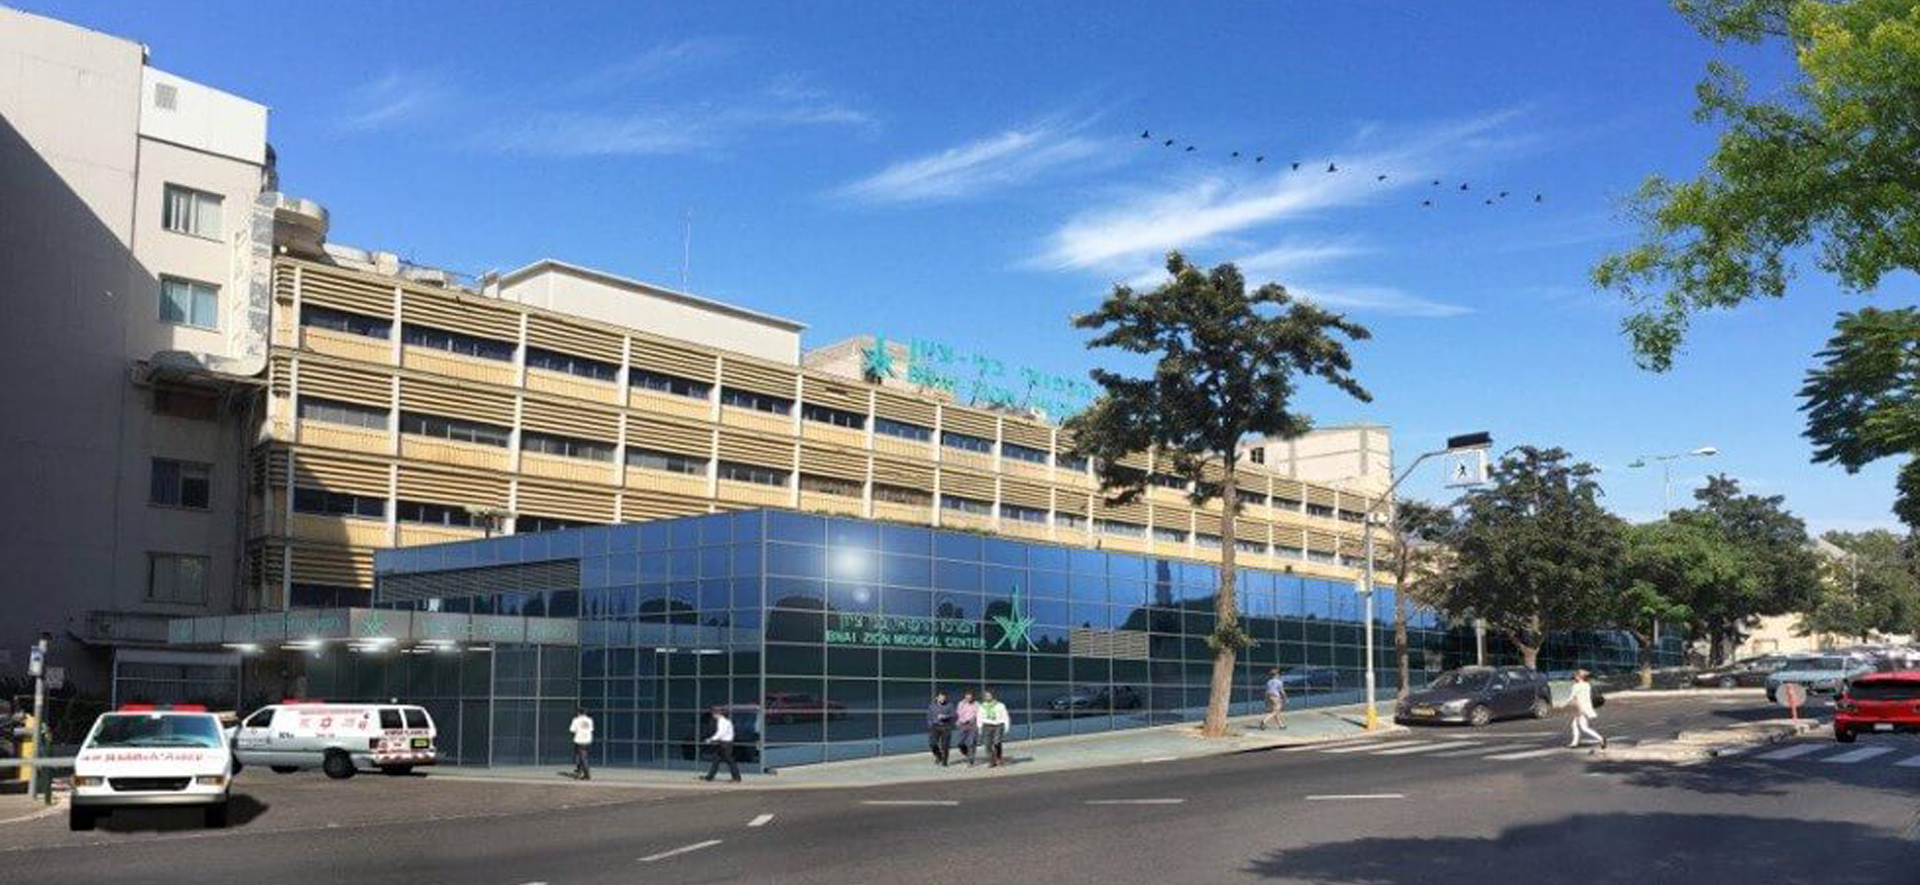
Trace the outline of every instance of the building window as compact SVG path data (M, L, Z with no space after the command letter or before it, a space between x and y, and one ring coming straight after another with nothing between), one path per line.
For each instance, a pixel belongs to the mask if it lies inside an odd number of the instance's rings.
M153 409L156 414L192 420L212 421L216 419L218 411L218 398L202 392L157 386L153 391Z
M211 330L218 329L218 287L212 284L171 277L162 277L159 310L159 318L162 322Z
M770 486L785 487L788 483L789 471L766 467L735 462L720 461L718 475L720 479Z
M414 324L407 323L402 325L402 340L404 344L504 362L512 362L516 345L507 342Z
M1266 544L1262 542L1243 539L1236 539L1236 549L1240 552L1259 555L1263 555L1267 553L1268 549Z
M219 195L168 183L164 190L162 223L165 230L216 240L221 237L221 211L223 198Z
M391 323L385 319L314 305L303 305L301 312L302 325L385 340L390 337Z
M618 366L601 361L545 349L529 346L527 350L526 363L528 367L569 374L601 381L612 382L617 379Z
M1154 540L1161 543L1186 544L1189 534L1184 530L1162 527L1155 527L1152 532Z
M990 516L993 512L993 506L991 502L960 496L942 494L941 499L941 507L945 509L985 516Z
M856 412L810 403L802 403L802 417L808 420L856 430L865 429L866 416Z
M1222 536L1202 533L1198 533L1195 538L1196 542L1199 547L1211 549L1219 549L1222 545L1223 541Z
M1325 518L1333 518L1335 515L1335 508L1331 506L1327 505L1312 503L1307 503L1306 508L1307 515Z
M154 505L204 510L210 506L210 464L156 458L151 461L150 503Z
M1004 458L1044 465L1048 463L1048 454L1043 450L1004 441L1001 446L1001 454Z
M1022 522L1043 524L1047 522L1048 512L1043 509L1005 503L1000 504L1000 513L1003 518Z
M862 496L862 483L838 477L829 477L803 473L800 477L800 487L802 491L843 497L858 498Z
M1275 545L1273 548L1273 555L1278 558L1297 560L1305 559L1304 551L1301 548L1288 546Z
M1265 464L1265 451L1264 447L1255 447L1249 450L1249 456L1252 463L1257 464Z
M1143 525L1108 519L1095 520L1096 530L1102 534L1137 538L1146 536L1146 529Z
M1182 491L1188 490L1188 482L1185 478L1169 474L1155 472L1148 475L1148 483L1153 486Z
M1330 551L1308 549L1306 552L1306 559L1313 562L1320 563L1334 563L1336 560L1335 554Z
M875 416L874 429L876 433L894 437L922 442L931 441L933 432L931 428L916 424Z
M442 526L465 527L480 527L484 525L484 519L459 506L402 500L396 503L396 519L400 522Z
M708 383L644 369L629 368L629 385L699 400L704 400L710 397L712 385Z
M1242 505L1251 505L1264 506L1269 502L1266 493L1244 489L1236 489L1236 497Z
M706 477L709 462L706 458L661 451L629 447L626 452L626 463L627 467L656 470L680 474Z
M402 413L400 420L400 431L404 433L504 448L509 447L510 429L500 426L416 413Z
M522 431L521 448L525 451L564 457L605 462L612 462L614 455L614 446L608 443L530 431Z
M197 605L204 605L207 601L209 558L204 556L161 553L149 553L149 573L146 600L156 602Z
M1064 512L1057 512L1053 515L1056 527L1081 531L1085 531L1088 526L1088 519L1084 515Z
M388 426L389 410L358 404L301 396L298 403L298 417L302 420L311 420L385 431Z
M1349 510L1343 508L1337 511L1338 520L1358 524L1364 522L1364 512Z
M386 514L386 498L302 487L296 487L294 491L293 509L298 512L315 514L384 519Z
M1287 510L1298 512L1303 507L1303 502L1297 499L1278 496L1272 497L1272 505L1274 508Z
M1090 463L1086 457L1076 456L1064 453L1056 453L1055 464L1058 469L1079 473L1086 473Z
M522 534L548 532L574 528L590 527L597 523L548 516L528 515L518 515L515 519L515 533Z
M992 440L977 436L951 431L943 431L941 435L942 444L948 447L986 454L992 454L994 444Z
M932 495L926 491L909 487L878 483L873 485L873 498L877 501L911 506L926 507L932 504Z
M365 607L371 604L371 589L341 586L297 583L291 585L288 599L290 607L307 608Z
M721 387L721 401L723 405L782 415L790 415L794 401L785 398L729 387Z

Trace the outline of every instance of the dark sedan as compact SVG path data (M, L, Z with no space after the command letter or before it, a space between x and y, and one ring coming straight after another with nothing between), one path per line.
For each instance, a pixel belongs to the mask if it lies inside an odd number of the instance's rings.
M1395 721L1402 724L1427 723L1465 723L1476 727L1486 725L1498 718L1521 716L1544 718L1552 710L1551 691L1544 675L1525 667L1468 667L1443 673L1424 689L1412 693L1397 705Z

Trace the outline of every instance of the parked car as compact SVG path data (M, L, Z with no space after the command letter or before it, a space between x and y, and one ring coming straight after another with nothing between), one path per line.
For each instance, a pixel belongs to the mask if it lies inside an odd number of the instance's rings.
M1123 686L1081 686L1055 696L1048 704L1052 716L1061 717L1079 711L1132 710L1143 706L1142 698L1134 687Z
M1467 667L1442 673L1424 689L1412 693L1396 707L1395 721L1402 724L1448 722L1484 726L1498 718L1521 716L1546 717L1552 710L1551 692L1546 676L1528 667Z
M1853 679L1836 701L1833 722L1833 729L1836 740L1844 743L1854 742L1859 734L1882 732L1920 732L1920 669L1866 674Z
M264 765L281 774L318 767L333 779L351 778L358 770L375 769L394 775L406 775L415 767L437 763L437 727L425 708L413 705L289 702L265 706L246 717L229 733L236 756L240 763Z
M1769 675L1790 659L1780 655L1762 655L1738 661L1715 668L1703 670L1695 674L1692 681L1696 686L1727 688L1764 686Z
M1299 668L1282 673L1280 679L1289 694L1338 691L1344 683L1342 671L1334 668Z
M235 759L217 718L198 705L127 704L96 719L74 760L69 820L71 830L92 830L98 817L120 807L161 806L199 806L208 828L226 827Z
M1873 672L1876 668L1871 662L1861 658L1837 654L1813 656L1790 661L1768 676L1765 684L1768 701L1776 701L1780 687L1788 683L1797 683L1803 686L1810 697L1816 695L1839 696L1850 679Z

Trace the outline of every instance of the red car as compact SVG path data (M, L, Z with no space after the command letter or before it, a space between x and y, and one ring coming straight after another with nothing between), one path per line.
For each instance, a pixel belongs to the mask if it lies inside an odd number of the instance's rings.
M1920 670L1904 670L1868 674L1853 678L1836 702L1833 727L1836 739L1841 742L1853 742L1859 734L1873 732L1920 732Z

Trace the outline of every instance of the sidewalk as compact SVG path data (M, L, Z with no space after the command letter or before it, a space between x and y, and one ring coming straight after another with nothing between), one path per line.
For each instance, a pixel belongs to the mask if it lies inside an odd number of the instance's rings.
M1229 737L1210 740L1199 737L1197 722L1121 731L1026 740L1006 744L1007 765L995 770L980 765L967 769L956 750L954 766L944 769L934 765L926 752L806 765L781 769L776 774L745 774L742 786L700 783L689 770L599 768L590 782L582 783L561 776L563 766L445 767L429 771L429 778L665 789L809 789L872 786L1014 776L1129 764L1153 763L1270 749L1285 746L1341 740L1367 735L1362 725L1364 704L1304 710L1286 715L1286 729L1258 730L1259 716L1234 717ZM1393 701L1378 703L1382 721L1374 736L1402 732L1406 728L1391 724Z

